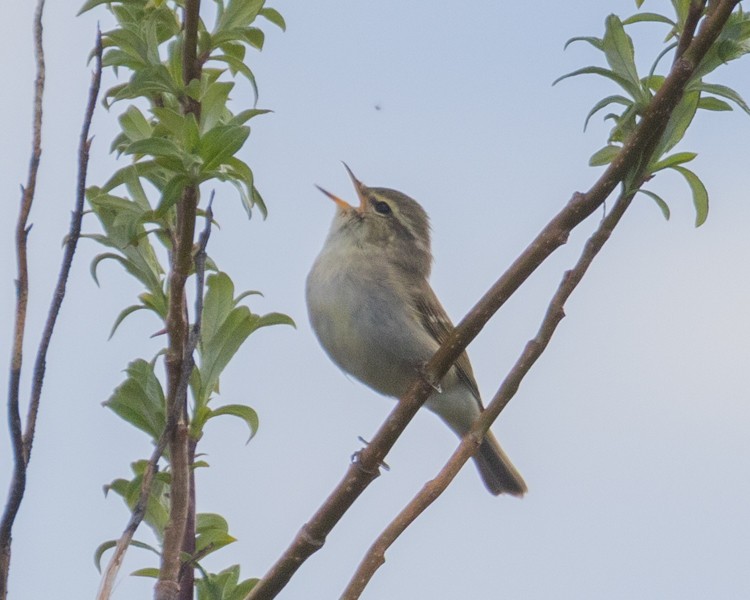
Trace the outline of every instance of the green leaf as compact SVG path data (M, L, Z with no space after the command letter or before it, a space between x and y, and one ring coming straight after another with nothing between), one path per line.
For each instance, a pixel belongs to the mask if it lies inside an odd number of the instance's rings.
M744 100L741 95L731 88L723 85L715 84L710 84L702 82L699 87L700 91L704 93L708 93L725 98L733 102L749 115L750 113L750 107Z
M163 138L171 137L178 138L183 134L184 126L185 116L173 108L165 107L152 107L150 112L159 120L155 129L155 134Z
M699 109L714 111L732 111L733 109L731 105L724 101L714 97L706 96L702 96L699 101L698 106Z
M555 85L561 81L578 75L589 74L599 75L610 79L622 87L632 98L636 99L640 97L641 93L640 86L634 84L624 77L610 70L601 67L589 66L577 70L558 77L551 85Z
M160 577L160 568L142 568L132 572L131 573L132 576L145 577L157 579Z
M701 95L696 91L686 93L671 115L664 133L653 155L659 158L674 147L683 137L694 117L698 107L698 102Z
M115 321L110 332L108 339L111 339L114 335L117 329L124 319L131 314L139 310L147 309L147 307L143 305L131 305L120 312Z
M627 25L639 22L655 22L667 24L671 26L676 26L675 22L660 14L649 12L644 12L642 13L638 13L622 21L623 25Z
M184 117L182 136L184 143L185 150L189 153L195 152L199 142L200 136L198 125L194 114L189 114Z
M141 112L136 107L131 105L127 109L119 118L120 124L124 132L131 141L135 141L149 138L152 134L152 127Z
M237 586L224 600L242 600L246 597L259 581L259 578L251 578L241 581Z
M272 312L260 317L257 324L257 328L275 325L289 325L296 328L296 324L292 318L287 315L280 313Z
M97 571L101 573L101 558L106 551L117 546L117 540L111 540L101 544L96 550L94 556L94 560ZM128 545L135 547L148 550L160 556L160 553L157 549L150 545L136 540L131 540Z
M141 359L136 359L128 365L126 379L103 404L112 410L122 418L149 435L155 440L160 436L166 422L165 411L165 399L162 387L154 372L153 364Z
M209 554L237 540L228 533L228 525L225 519L221 515L209 513L199 513L196 518L196 554L201 555Z
M230 415L241 418L247 425L250 431L246 444L249 443L257 432L259 425L259 420L256 411L247 405L235 404L230 404L211 410L206 420L223 415Z
M587 43L591 45L598 50L602 51L603 47L603 41L599 38L591 36L577 36L567 40L564 46L564 50L568 48L572 44L578 42L583 42Z
M242 31L242 40L249 45L259 50L262 50L265 40L265 35L263 31L254 27L248 27Z
M637 191L646 195L654 200L661 211L666 220L669 220L671 215L669 207L665 201L659 196L651 191L647 190L641 188Z
M604 147L592 155L589 160L589 166L602 166L610 163L619 153L623 149L619 146L609 145Z
M696 217L695 226L698 227L704 223L707 217L709 208L709 200L706 188L696 174L684 167L678 166L674 166L673 168L684 176L691 190L694 205L696 212Z
M267 7L260 10L259 14L268 20L272 23L278 26L282 31L286 31L286 24L284 19L280 13L276 10L269 7Z
M584 125L584 132L592 116L601 110L612 104L619 104L627 107L632 105L632 100L620 95L611 95L601 100L594 105L586 117Z
M83 5L77 14L78 16L99 5L103 4L107 4L112 2L112 0L87 0Z
M155 473L145 515L144 520L153 530L160 542L163 538L163 532L169 520L169 510L170 502L168 493L172 478L168 472L160 471ZM148 461L140 460L130 464L135 475L132 480L116 479L110 484L104 487L105 495L111 490L120 495L132 512L140 497L142 480Z
M240 112L227 122L228 125L242 125L249 120L254 117L259 115L266 114L273 111L266 109L247 109Z
M215 61L224 62L229 65L230 70L233 74L240 73L247 79L253 89L254 99L254 103L256 103L258 99L258 89L254 74L244 62L228 54L224 54L220 55L211 55L208 60L211 61Z
M198 400L201 405L207 402L210 395L216 389L221 373L246 339L256 328L257 316L253 315L247 307L241 306L232 310L221 325L217 333L209 343L202 344L201 363L200 367L202 384L201 394Z
M201 131L206 132L223 123L228 112L227 105L230 93L234 86L234 83L228 82L215 82L207 87L201 98Z
M141 182L138 172L137 165L133 164L120 170L126 188L131 197L139 206L145 210L151 209L150 203Z
M239 582L240 570L239 565L233 565L217 574L212 574L205 571L200 565L196 565L202 576L200 579L196 579L196 587L198 591L198 600L244 600L258 581L256 577Z
M225 8L219 12L215 28L213 33L218 33L230 29L234 29L246 27L252 23L262 8L265 0L229 0Z
M126 154L132 154L149 155L157 157L168 157L181 159L181 153L180 149L171 139L159 137L153 137L146 139L142 139L129 144L125 151Z
M255 315L245 306L238 306L238 299L233 298L234 286L230 278L222 272L208 276L206 283L207 291L205 296L202 319L202 333L199 348L200 359L199 376L200 385L196 398L196 405L198 409L206 404L210 396L216 389L220 375L231 359L250 334L258 328L278 324L294 324L288 316L274 313L262 316Z
M228 172L236 179L244 184L249 195L254 185L254 177L252 171L245 162L233 156L225 160L225 164L228 168Z
M114 260L118 262L127 268L127 261L121 256L117 254L113 253L101 253L94 258L90 266L90 273L96 284L98 287L100 285L97 274L97 270L99 263L106 259L110 259Z
M652 173L692 161L697 155L696 153L688 152L679 152L661 159L650 167L649 171Z
M115 249L124 256L120 258L108 253L97 258L92 266L94 278L97 264L104 258L114 258L123 265L128 272L144 284L148 290L155 294L162 293L161 286L163 272L152 246L144 235L145 231L141 221L144 214L144 209L134 202L104 193L100 189L92 187L87 190L87 198L93 210L99 219L107 235L94 238L104 245Z
M160 202L156 210L156 214L157 218L163 218L171 207L175 205L180 198L185 187L191 183L190 179L185 175L181 174L177 174L169 181L162 191Z
M156 294L145 292L139 294L139 298L145 307L151 310L159 316L163 320L165 320L168 312L167 297L164 293L159 290L160 293Z
M634 60L634 50L632 40L625 31L622 23L617 15L612 14L607 17L602 47L606 60L614 73L629 81L635 88L640 90L640 80ZM640 93L633 96L638 99Z
M173 80L170 71L163 65L159 64L141 68L135 71L127 85L119 90L112 101L142 97L150 99L161 94L170 94L174 96L179 96L180 89Z
M268 211L265 202L262 197L257 188L254 185L251 190L252 194L252 205L258 207L264 219L267 217ZM248 210L248 215L249 213L249 207Z
M230 277L226 273L220 272L208 276L206 280L206 291L204 299L201 326L201 337L202 343L212 343L219 329L235 305L234 295L234 285Z
M750 13L746 13L741 10L731 14L724 27L721 31L717 40L713 43L696 69L692 77L694 81L699 80L717 68L750 52Z
M199 154L204 162L203 170L206 171L213 169L226 162L228 158L233 156L243 145L250 133L249 127L244 126L223 125L214 128L207 132L201 139L199 146Z

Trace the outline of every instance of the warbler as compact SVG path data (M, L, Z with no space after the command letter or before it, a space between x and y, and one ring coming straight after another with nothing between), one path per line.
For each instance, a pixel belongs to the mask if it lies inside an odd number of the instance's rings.
M346 166L360 201L356 207L319 187L338 206L329 233L306 280L306 299L311 325L322 347L337 366L379 393L397 398L401 397L452 330L453 325L429 283L432 261L429 218L420 204L403 193L387 188L370 188L361 183ZM423 405L436 414L459 436L466 434L484 408L468 356L464 351ZM488 431L473 459L486 488L494 495L505 493L521 497L527 490L524 480L505 454L492 433Z

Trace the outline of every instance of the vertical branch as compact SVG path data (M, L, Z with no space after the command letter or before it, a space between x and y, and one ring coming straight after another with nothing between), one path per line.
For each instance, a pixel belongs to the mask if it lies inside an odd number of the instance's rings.
M177 417L168 434L171 471L170 502L170 518L165 530L160 575L155 590L155 599L160 600L174 600L181 596L179 579L181 567L181 554L186 535L192 535L187 529L191 493L190 485L189 436L187 410L187 389L192 366L192 351L189 347L189 328L185 295L185 284L191 268L193 259L192 253L199 191L197 185L192 184L185 187L177 207L176 224L171 255L172 264L169 279L169 301L166 326L169 340L166 358L167 378L167 413ZM183 81L186 86L192 80L200 78L200 67L196 60L200 4L200 0L186 0L184 8ZM198 120L200 108L199 103L186 95L183 101L183 114L193 114Z
M7 500L0 524L0 600L6 600L10 560L12 527L21 504L25 490L28 459L24 445L19 404L21 374L23 358L23 346L28 299L28 280L27 241L30 228L27 224L33 202L42 149L41 143L42 107L45 79L45 65L43 43L43 24L44 0L38 0L34 21L34 43L36 59L36 76L34 88L32 149L26 186L22 188L22 198L15 233L17 264L15 320L12 347L7 406L11 443L14 460L14 468Z

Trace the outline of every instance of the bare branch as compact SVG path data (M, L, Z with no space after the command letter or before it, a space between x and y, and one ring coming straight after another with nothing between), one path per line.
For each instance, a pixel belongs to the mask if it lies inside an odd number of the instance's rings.
M35 361L30 402L24 434L24 449L28 460L33 442L38 411L46 366L46 356L66 291L67 282L80 235L83 216L89 155L92 139L89 135L100 88L102 71L102 55L103 51L101 33L97 30L94 55L95 61L82 128L79 140L78 159L78 172L75 204L65 245L61 267Z
M516 393L522 380L546 348L557 327L565 315L564 305L588 269L593 260L606 242L632 200L634 192L620 197L609 214L604 218L595 232L588 240L579 259L573 269L565 273L561 282L549 305L542 323L535 337L528 342L523 352L507 375L490 403L470 432L465 435L455 452L434 480L427 483L380 535L369 549L341 597L341 600L357 600L377 570L385 561L385 552L409 525L435 501L453 480L463 466L476 451L487 430Z
M637 128L605 172L586 193L576 193L568 203L545 227L461 322L429 362L423 377L416 379L370 442L358 455L358 460L350 466L343 479L295 538L287 549L250 593L246 600L267 600L275 597L288 582L303 562L323 545L327 535L357 498L378 474L380 465L388 452L433 389L433 384L440 381L456 359L495 313L552 252L565 243L570 232L600 206L618 185L625 180L641 159L650 155L662 134L671 114L681 99L686 85L700 61L719 35L738 0L725 0L718 2L683 55L675 64L646 110Z
M20 384L23 356L23 346L28 299L28 278L27 241L30 228L27 224L34 198L38 171L42 152L41 135L43 112L42 104L45 80L45 66L43 42L43 28L44 0L38 0L34 21L34 43L36 59L36 74L34 93L32 148L26 186L22 188L22 196L16 228L16 247L17 265L15 321L11 355L8 396L8 416L11 442L14 459L14 468L7 500L0 525L0 600L6 600L10 561L12 528L25 492L28 457L24 448L20 409Z

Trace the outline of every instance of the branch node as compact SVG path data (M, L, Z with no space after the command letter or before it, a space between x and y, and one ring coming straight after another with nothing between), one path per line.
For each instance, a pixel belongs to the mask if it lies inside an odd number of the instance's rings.
M306 523L301 530L299 536L300 540L309 545L317 549L322 548L325 543L325 537L320 538L311 534L309 524Z
M361 457L364 450L364 448L355 452L351 456L351 464L357 468L360 471L372 477L378 477L380 474L380 467L383 467L385 471L390 471L389 465L383 460L378 461L374 469L365 465L365 463L370 461L362 461Z

